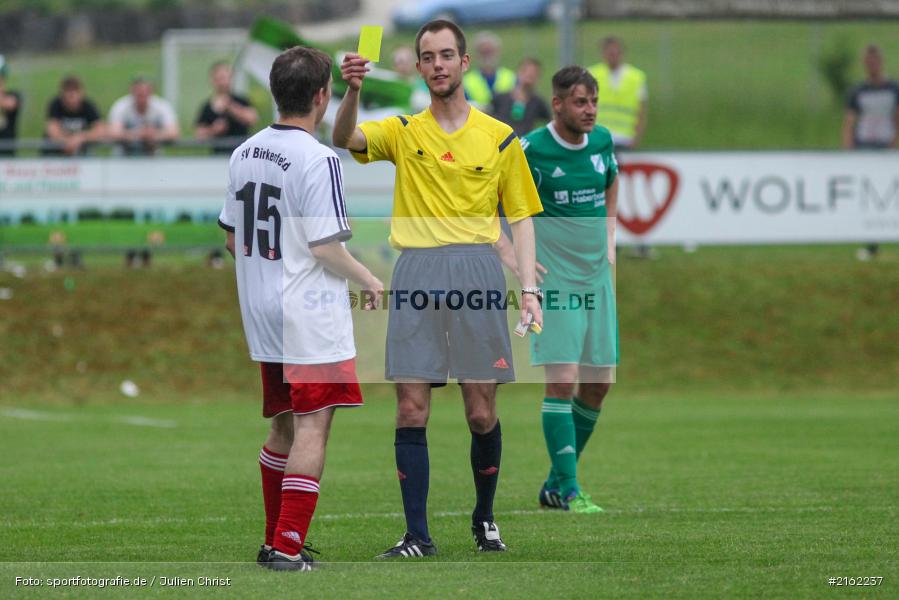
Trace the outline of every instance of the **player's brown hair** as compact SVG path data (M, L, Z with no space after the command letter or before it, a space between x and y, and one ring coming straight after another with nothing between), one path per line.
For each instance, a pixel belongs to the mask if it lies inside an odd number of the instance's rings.
M467 43L464 33L460 27L451 21L443 19L437 19L425 23L419 30L415 38L415 53L419 60L421 55L420 46L420 42L423 35L428 32L435 33L448 28L453 34L455 38L458 52L460 57L465 55L467 50Z
M271 68L269 80L271 91L281 116L286 117L305 116L311 112L313 97L319 90L326 88L331 77L332 64L329 56L320 50L301 46L296 46L285 51L276 58Z
M61 80L60 87L61 91L76 90L82 90L82 83L76 76L72 75L68 75Z
M571 65L562 68L553 75L552 82L553 95L560 98L565 98L576 85L584 85L590 93L596 93L598 90L598 83L594 76L586 69L577 65Z

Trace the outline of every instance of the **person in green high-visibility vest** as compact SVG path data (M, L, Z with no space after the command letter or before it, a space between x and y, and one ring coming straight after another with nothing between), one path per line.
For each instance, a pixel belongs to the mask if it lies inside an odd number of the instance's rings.
M463 77L463 88L469 100L479 108L486 109L491 103L495 94L511 92L516 84L516 75L513 70L499 65L499 58L501 46L500 39L493 32L483 31L475 38L474 45L477 68L468 70Z
M647 108L648 94L645 72L623 61L624 47L622 42L618 37L610 36L601 40L601 48L604 61L589 68L590 73L597 79L599 87L599 102L597 122L611 131L616 149L632 149L638 146L645 132L647 120Z

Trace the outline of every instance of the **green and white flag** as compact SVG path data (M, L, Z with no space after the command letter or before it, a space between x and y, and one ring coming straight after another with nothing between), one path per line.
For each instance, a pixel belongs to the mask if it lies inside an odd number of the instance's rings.
M256 19L250 30L248 40L238 57L235 66L235 73L244 73L267 88L271 66L276 57L284 50L299 45L310 47L316 47L302 38L290 25L282 21L266 17ZM395 114L408 112L412 91L412 85L402 80L395 72L383 69L372 69L366 77L361 98L362 105L369 109L383 109L391 111ZM342 51L334 57L333 72L333 90L336 95L342 96L347 88L340 75L340 62L343 56Z
M274 19L264 17L256 20L251 27L246 45L242 48L235 65L235 71L242 71L264 86L268 87L269 74L273 61L283 50L298 45L310 46L287 23Z

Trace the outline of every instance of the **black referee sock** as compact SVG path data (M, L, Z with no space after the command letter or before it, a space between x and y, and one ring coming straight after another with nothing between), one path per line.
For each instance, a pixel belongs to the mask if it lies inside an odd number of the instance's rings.
M483 434L471 432L471 464L476 492L477 501L472 517L473 523L478 524L484 521L492 522L494 520L493 505L498 478L502 448L502 438L500 424L499 420L490 432Z
M425 427L402 427L396 429L395 450L397 473L399 478L407 527L407 531L420 540L426 542L430 541L428 530L426 509L429 484L429 460Z

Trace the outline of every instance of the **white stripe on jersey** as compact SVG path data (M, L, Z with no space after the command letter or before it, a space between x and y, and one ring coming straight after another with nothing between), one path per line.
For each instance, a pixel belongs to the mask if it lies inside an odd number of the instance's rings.
M332 199L340 228L343 230L349 229L346 213L345 203L343 195L343 186L342 173L338 158L334 157L328 157L328 164L331 175L332 187Z

